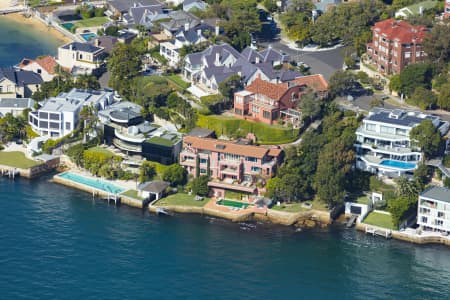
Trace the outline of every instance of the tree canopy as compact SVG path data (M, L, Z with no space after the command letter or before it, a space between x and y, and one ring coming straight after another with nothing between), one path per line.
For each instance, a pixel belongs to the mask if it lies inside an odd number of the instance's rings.
M437 128L433 124L431 120L425 120L419 125L413 128L410 132L410 137L411 141L421 148L422 151L427 159L431 158L439 154L442 144L442 138Z

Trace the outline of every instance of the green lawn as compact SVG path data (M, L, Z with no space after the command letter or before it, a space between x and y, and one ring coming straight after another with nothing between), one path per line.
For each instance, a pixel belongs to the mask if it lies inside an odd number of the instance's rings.
M172 147L178 139L170 140L161 137L155 136L147 140L147 142L151 143L168 147Z
M27 169L40 164L42 163L35 161L29 159L25 157L24 153L18 151L14 151L8 152L0 151L0 165L4 165L18 168Z
M188 206L203 207L209 200L209 198L204 198L204 199L200 201L194 200L195 196L194 195L190 195L183 193L178 193L166 197L160 200L155 204L156 206L173 205Z
M127 190L127 191L122 193L122 195L132 198L140 200L143 200L143 198L139 196L138 195L138 191L136 190L130 189L132 190Z
M286 212L298 212L308 210L300 205L302 204L300 203L293 203L289 204L285 203L282 203L281 206L279 206L275 205L271 207L272 210Z
M392 222L392 218L391 215L374 212L372 212L364 219L363 223L393 230L395 230L398 228L395 228Z
M225 190L225 198L228 199L235 199L240 200L246 196L250 194L250 193L239 192L237 191Z
M365 205L369 204L369 197L368 199L367 195L363 195L363 196L358 197L356 201L357 203L362 204L367 204Z
M88 149L90 151L104 154L114 156L115 154L109 150L98 146L93 147Z
M289 128L278 125L269 125L261 123L251 122L231 117L227 117L216 115L207 115L198 114L197 126L214 130L217 136L224 135L232 137L243 137L247 135L247 133L251 132L255 134L257 138L257 142L263 144L283 144L295 141L298 137L299 131L296 129Z
M77 28L88 27L95 27L100 26L108 22L108 18L104 16L100 17L95 17L74 22Z
M164 76L169 82L170 82L177 86L181 91L185 90L190 87L191 84L185 81L178 75L172 74L174 75Z

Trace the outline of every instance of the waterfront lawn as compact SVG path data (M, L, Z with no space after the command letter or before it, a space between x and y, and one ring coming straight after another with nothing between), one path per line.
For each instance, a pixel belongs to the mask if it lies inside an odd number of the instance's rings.
M129 190L128 190L122 193L121 195L132 198L140 200L143 200L143 198L138 195L138 191L136 190L131 189Z
M379 213L375 212L371 212L364 220L363 223L389 229L393 230L397 230L398 229L394 227L392 220L392 216L388 214Z
M42 163L26 158L24 153L19 151L14 151L8 152L0 151L0 165L2 165L19 168L26 169L30 168L37 165L41 164Z
M95 17L74 22L77 28L90 27L96 27L101 26L106 23L108 22L108 18L104 16L100 17Z
M278 211L296 213L294 212L299 212L307 210L306 208L302 207L302 203L281 203L280 207L275 204L275 205L270 208L273 210Z
M195 200L195 195L191 195L184 193L177 193L168 196L160 200L155 203L156 206L174 205L185 206L189 206L202 207L211 199L204 196L203 200Z

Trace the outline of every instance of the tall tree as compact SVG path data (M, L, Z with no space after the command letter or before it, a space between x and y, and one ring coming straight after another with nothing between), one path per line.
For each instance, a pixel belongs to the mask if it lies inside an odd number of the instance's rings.
M109 80L109 85L113 88L119 91L121 95L123 94L127 95L130 87L130 81L133 77L137 76L140 70L140 56L136 48L132 46L127 44L123 44L119 43L113 48L112 52L108 61L108 69L111 73L111 76Z
M411 96L414 92L416 88L421 87L427 89L431 89L431 82L433 77L434 69L433 65L426 63L417 63L415 64L411 64L405 67L405 69L401 72L400 77L400 81L401 85L400 90L408 96Z
M311 120L316 117L320 113L321 109L321 102L320 100L313 91L310 91L305 94L301 96L300 108L301 108L303 118L308 118Z
M349 92L358 86L357 78L355 74L349 71L337 70L331 77L329 81L329 85L330 91L333 95L341 95L341 96Z
M431 31L425 38L423 44L423 48L427 55L428 59L434 63L438 66L438 68L444 67L449 60L450 56L450 27L446 24L436 24Z
M426 158L428 159L438 155L442 145L442 138L437 128L433 124L431 120L425 120L419 125L413 128L410 132L410 138L413 143L420 147Z

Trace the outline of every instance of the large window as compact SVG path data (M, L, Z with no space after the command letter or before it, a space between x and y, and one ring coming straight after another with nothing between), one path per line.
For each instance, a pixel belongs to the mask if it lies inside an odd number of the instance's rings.
M39 127L42 128L48 128L48 122L44 121L40 121L39 123Z
M253 162L257 162L257 158L253 157L250 157L248 156L244 159L247 161Z
M238 161L240 160L240 156L235 154L225 153L224 156L225 159L228 160Z
M252 173L253 172L261 172L261 168L253 166L251 168Z
M71 130L71 126L70 122L65 122L65 129L67 130Z
M376 131L376 125L374 124L366 124L366 130L369 131Z
M381 126L380 128L380 132L382 133L391 134L395 134L395 128L386 126Z
M60 127L59 123L54 122L50 122L50 128L53 129L59 129Z
M53 120L59 120L59 114L51 113L50 114L50 119Z
M48 113L44 112L39 112L39 118L42 119L48 119Z
M268 119L270 119L271 114L269 114L271 113L267 111L263 111L263 118Z

